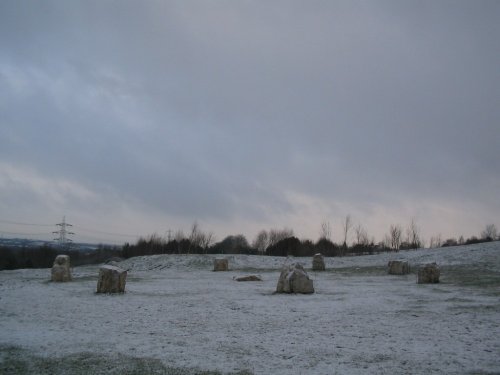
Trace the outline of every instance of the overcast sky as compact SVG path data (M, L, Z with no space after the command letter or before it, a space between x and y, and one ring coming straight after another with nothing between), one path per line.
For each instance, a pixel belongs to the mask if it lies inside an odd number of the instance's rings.
M500 1L126 1L28 1L4 0L0 4L0 235L46 233L58 228L8 224L7 222L55 224L64 217L74 225L75 240L122 242L135 239L98 232L136 235L182 229L187 232L195 219L205 231L214 231L219 240L230 234L244 233L250 241L260 229L291 227L299 238L318 239L321 221L330 221L334 241L340 241L341 221L348 213L380 241L392 223L406 226L414 217L425 238L478 235L487 223L500 225Z

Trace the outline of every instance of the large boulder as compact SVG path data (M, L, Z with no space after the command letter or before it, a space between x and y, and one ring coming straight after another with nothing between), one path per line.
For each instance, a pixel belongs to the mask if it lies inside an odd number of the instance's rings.
M53 266L51 270L51 280L55 282L64 282L71 281L70 261L70 257L67 255L59 255L55 258Z
M428 263L423 267L418 270L417 279L417 283L419 284L432 283L439 283L440 271L440 270L436 263Z
M309 277L302 265L295 263L286 266L283 268L278 281L276 292L279 293L300 293L309 294L314 293L313 281Z
M314 271L324 271L325 269L325 263L323 255L319 253L318 253L313 256L312 265L313 272Z
M97 287L97 293L124 293L126 281L127 271L115 266L109 265L100 266Z
M410 272L410 267L408 262L407 261L399 260L393 260L388 262L388 274L397 275L402 275L409 274Z
M212 271L228 271L228 259L214 259L214 270Z

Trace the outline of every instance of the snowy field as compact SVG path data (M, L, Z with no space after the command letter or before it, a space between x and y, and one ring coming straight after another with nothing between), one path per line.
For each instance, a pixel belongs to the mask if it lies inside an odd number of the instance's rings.
M311 258L291 258L244 256L229 256L230 272L212 272L213 256L162 255L127 259L119 265L129 270L125 295L95 295L98 266L77 267L73 269L74 281L67 283L51 283L49 269L0 271L0 373L80 374L144 374L389 374L500 374L500 242L469 246L358 257L327 258L327 272L311 272ZM274 295L281 265L293 261L303 263L313 280L316 293L312 295ZM417 266L434 261L441 266L441 284L416 285ZM407 259L412 267L412 274L404 276L387 275L386 265L390 259ZM263 277L263 282L235 282L232 277L257 273Z

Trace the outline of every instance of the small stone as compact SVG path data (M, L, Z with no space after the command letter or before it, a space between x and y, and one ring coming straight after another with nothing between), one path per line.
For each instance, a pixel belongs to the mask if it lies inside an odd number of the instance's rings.
M399 260L388 261L388 274L398 275L402 275L409 274L410 272L410 267L408 262L407 261Z
M97 286L97 293L124 293L126 281L127 271L115 266L108 265L100 266L99 272L99 276Z
M214 259L214 270L212 271L228 271L228 259Z
M432 283L439 283L440 271L440 270L436 263L428 263L423 267L418 270L417 279L417 283L419 284Z
M262 281L262 279L260 276L254 275L250 275L246 276L236 277L234 280L241 282L248 281Z
M319 253L318 253L313 256L312 265L313 272L314 271L324 271L325 269L325 263L323 255Z
M58 255L55 259L53 266L51 270L51 280L55 282L64 282L71 281L70 261L70 257L67 255Z

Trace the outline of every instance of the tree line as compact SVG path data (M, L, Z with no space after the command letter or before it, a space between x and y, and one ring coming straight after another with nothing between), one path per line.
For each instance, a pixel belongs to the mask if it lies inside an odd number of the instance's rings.
M366 229L360 224L354 225L351 216L347 215L342 222L342 237L338 244L331 239L332 233L330 222L322 222L319 239L315 242L308 239L300 239L295 236L293 229L288 228L265 230L261 230L250 243L243 234L231 235L217 242L212 232L203 232L195 221L188 235L184 235L183 231L178 231L173 238L165 238L154 234L138 240L136 244L125 244L122 251L122 256L126 258L141 255L166 254L238 254L284 256L312 256L317 253L333 257L339 256L366 255L384 252L396 252L402 250L410 250L425 247L420 228L413 218L405 229L400 225L391 225L388 232L382 241L376 242L374 237L369 236ZM480 237L473 236L467 239L462 237L458 239L450 238L443 241L439 235L431 238L430 247L434 248L439 247L463 245L500 240L495 225L489 224L481 233Z
M99 245L96 250L81 251L76 249L66 248L59 247L61 246L45 244L45 245L34 247L24 246L22 247L0 246L0 270L9 270L23 268L48 268L52 267L54 260L57 255L69 255L71 260L71 265L74 266L103 263L113 257L121 257L123 248L103 245Z
M348 214L342 221L342 236L337 244L332 239L332 230L329 222L321 223L319 239L314 242L308 239L298 239L291 228L260 230L251 244L243 234L230 235L217 242L213 232L204 232L195 221L187 235L178 230L173 236L164 237L154 234L141 238L134 244L125 243L122 247L100 245L96 250L82 251L75 249L46 245L35 247L11 248L0 245L0 270L22 268L50 268L56 256L60 254L70 255L72 266L102 263L113 257L128 258L136 256L160 254L237 254L304 257L320 253L328 257L364 255L422 248L425 245L420 233L420 229L415 220L411 220L405 229L400 225L391 225L388 232L380 242L369 236L366 229L360 224L355 225ZM463 245L500 240L495 224L488 224L478 237L474 236L467 239L462 237L443 240L439 235L432 237L429 244L431 248Z

